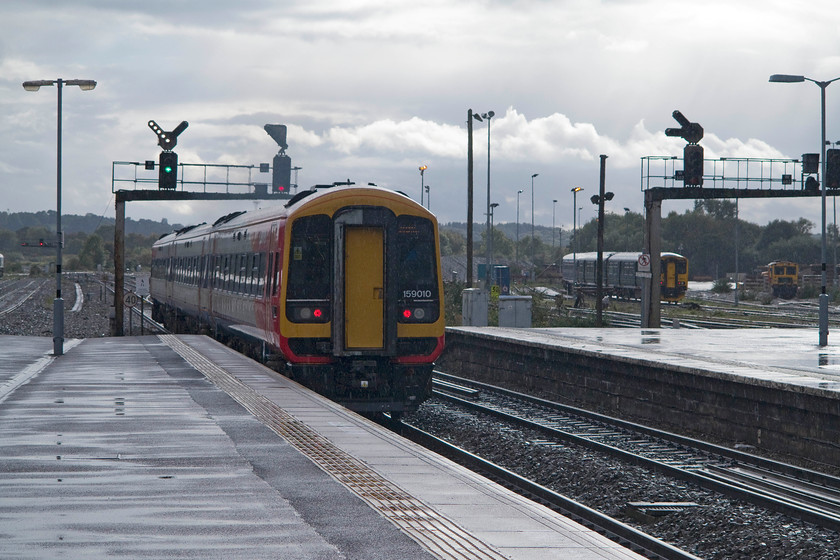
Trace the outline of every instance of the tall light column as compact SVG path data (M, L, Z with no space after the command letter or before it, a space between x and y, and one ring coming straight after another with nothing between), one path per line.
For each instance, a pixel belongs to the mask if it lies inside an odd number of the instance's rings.
M552 218L552 253L551 258L554 259L555 239L555 223L556 207L557 199L553 199Z
M826 237L826 147L826 96L825 91L827 86L840 78L836 78L826 81L819 81L800 75L775 74L770 76L769 82L780 83L795 83L807 81L815 83L821 90L821 189L821 276L821 292L819 298L819 346L826 346L828 342L828 296L826 290L826 274L827 260Z
M499 207L499 203L490 203L490 213L491 235L488 240L489 248L490 262L493 263L493 235L494 233L493 220L495 208ZM493 281L491 273L491 282Z
M582 187L572 187L571 191L573 195L573 236L570 245L573 245L569 248L573 251L573 268L575 271L575 275L577 274L576 263L576 256L577 238L576 236L577 222L576 218L578 213L575 209L577 208L576 203L576 198L577 192L584 190Z
M92 80L64 80L60 78L56 80L45 80L27 81L22 84L26 91L37 91L43 86L57 86L57 147L56 196L57 200L56 237L56 294L53 307L54 319L53 332L54 356L63 355L64 330L64 305L62 297L62 253L63 235L61 221L61 200L62 125L62 89L64 85L78 86L85 91L94 89L97 83Z
M487 119L487 186L486 227L487 245L485 279L486 285L489 290L491 280L490 270L490 262L489 243L491 232L490 218L491 220L490 183L490 121L495 114L492 110L480 115L476 113L473 114L473 118L480 122Z
M532 241L531 246L532 252L531 250L532 265L535 260L535 238L534 215L535 211L534 210L534 178L538 176L538 172L531 175L531 226Z
M516 223L516 236L515 259L518 270L519 262L519 220L520 196L524 191L521 189L517 191L517 200ZM520 272L517 270L517 274Z
M424 173L427 168L426 164L418 167L421 177L421 190L420 205L423 206L423 199L425 190L424 179Z

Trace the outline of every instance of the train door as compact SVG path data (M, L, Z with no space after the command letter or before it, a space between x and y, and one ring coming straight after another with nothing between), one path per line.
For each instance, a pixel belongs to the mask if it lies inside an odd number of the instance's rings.
M344 340L346 350L373 349L382 349L384 345L384 234L382 227L347 226L344 235Z
M663 286L663 288L672 289L676 288L677 282L677 276L676 263L673 259L669 259L666 261L664 261L663 271L665 272L665 276Z

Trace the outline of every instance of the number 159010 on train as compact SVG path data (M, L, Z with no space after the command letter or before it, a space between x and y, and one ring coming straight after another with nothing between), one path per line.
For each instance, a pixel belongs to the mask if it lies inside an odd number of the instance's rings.
M256 351L288 376L351 409L363 412L388 411L399 414L414 409L431 394L431 370L444 345L444 320L438 227L435 216L403 194L382 188L347 186L317 187L296 195L282 207L226 215L214 223L188 227L162 237L154 244L150 286L154 317L176 332L203 332L223 338L243 350Z

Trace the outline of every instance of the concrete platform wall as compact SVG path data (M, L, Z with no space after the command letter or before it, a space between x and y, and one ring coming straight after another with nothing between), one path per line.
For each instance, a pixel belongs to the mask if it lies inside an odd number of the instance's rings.
M837 466L840 462L840 396L833 392L741 378L724 374L545 344L512 341L486 334L466 333L448 330L446 351L438 363L440 370L558 401L594 409L604 413L661 427L675 432L693 436L707 436L727 445L747 444L779 454Z

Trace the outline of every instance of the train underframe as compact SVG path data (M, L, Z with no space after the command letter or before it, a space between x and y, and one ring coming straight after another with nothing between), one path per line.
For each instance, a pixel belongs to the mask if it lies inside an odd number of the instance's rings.
M292 379L354 411L361 412L388 412L400 414L413 411L431 395L433 364L396 364L386 358L376 357L360 357L358 358L342 358L328 364L287 364L285 373Z
M213 337L231 348L260 362L295 381L352 410L363 413L376 412L390 412L392 417L416 410L432 393L432 377L433 363L412 364L396 364L389 357L371 356L337 357L328 364L291 364L280 354L272 352L261 339L249 338L239 332L224 327L217 323L211 324L181 310L155 302L152 309L153 320L163 323L173 333L202 334Z

